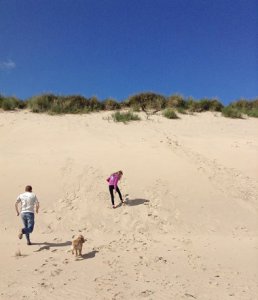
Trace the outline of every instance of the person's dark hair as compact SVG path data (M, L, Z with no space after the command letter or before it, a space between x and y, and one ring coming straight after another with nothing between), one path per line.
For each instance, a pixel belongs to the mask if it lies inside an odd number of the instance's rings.
M32 190L32 186L28 185L25 187L25 191L27 192L31 192Z

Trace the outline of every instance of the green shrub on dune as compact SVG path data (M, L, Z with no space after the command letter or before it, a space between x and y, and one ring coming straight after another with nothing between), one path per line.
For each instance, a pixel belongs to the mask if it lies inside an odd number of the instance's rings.
M105 100L104 99L103 105L105 110L115 110L120 108L120 104L116 101L113 99L109 98Z
M97 97L93 97L88 99L82 96L78 95L61 96L57 96L50 94L39 95L28 100L28 104L32 111L33 112L38 113L42 112L46 112L50 114L66 114L87 113L93 111L97 111L103 109L104 105L98 101Z
M115 99L109 98L103 101L99 101L97 97L84 98L86 97L79 95L58 96L53 94L45 94L34 96L27 100L23 101L15 97L7 97L0 94L0 108L4 110L11 110L28 108L33 112L37 113L62 114L77 114L86 113L104 110L111 111L125 109L129 109L134 112L138 112L143 111L146 115L147 119L158 112L163 110L163 115L168 118L174 119L178 118L175 111L181 114L190 114L208 111L222 112L222 116L233 118L241 118L245 116L258 118L258 99L250 100L242 99L235 101L224 107L222 103L217 99L213 98L204 98L197 100L191 97L185 98L179 94L175 94L168 97L151 92L143 92L134 95L121 102L116 101ZM122 113L122 120L126 118ZM117 115L117 116L118 121L121 115ZM130 118L131 111L128 116L129 120Z
M179 107L176 109L178 113L183 114L187 114L187 110L186 109L182 107Z
M172 95L167 98L166 107L168 108L185 109L186 109L187 105L187 103L184 99L180 94L175 94L173 95Z
M168 108L166 109L162 112L162 114L163 116L169 119L177 119L179 118L173 109L169 108Z
M238 100L228 105L231 107L238 110L244 111L244 110L246 111L251 110L254 106L258 107L255 102L257 101L248 101L244 99L239 99L241 100Z
M97 99L97 97L93 96L95 97L92 97L88 99L89 105L89 110L92 111L99 111L104 109L104 104Z
M258 99L256 99L252 101L248 101L244 99L240 99L240 100L234 102L229 105L232 109L239 111L239 113L244 114L250 117L258 117Z
M224 106L223 105L219 100L215 99L201 99L200 101L200 105L204 112L205 111L214 111L221 112Z
M187 106L190 112L196 112L215 111L222 111L223 107L223 105L219 100L215 99L210 99L204 98L197 101L191 98L190 98L188 102L187 101Z
M137 110L141 110L147 114L148 117L150 114L154 114L161 110L165 108L166 104L166 99L164 96L150 92L145 92L147 93L142 93L134 95L130 97L129 96L128 103L129 107L137 111Z
M20 109L26 109L28 104L27 101L20 100L19 99L17 108Z
M120 111L116 112L111 115L113 120L116 122L121 122L126 123L130 121L135 121L140 120L140 117L138 115L131 112L118 112Z
M37 113L48 112L56 99L58 97L52 94L42 94L44 95L35 96L29 99L28 101L28 105L32 112Z
M225 117L232 118L236 118L240 119L242 118L242 114L241 111L237 110L236 108L230 107L226 107L222 109L222 115Z
M253 117L257 118L258 116L258 99L257 99L250 101L244 99L240 99L240 100L230 103L227 107L223 108L222 113L223 116L233 118L243 118L243 115L250 116L248 117Z
M2 102L2 106L3 110L13 110L17 107L17 103L15 99L11 98L5 98Z
M82 96L78 95L72 95L64 97L59 97L51 108L51 112L54 113L68 113L73 114L87 112L89 111L90 104L88 99Z
M21 109L26 107L26 103L20 100L15 97L5 97L1 96L0 99L0 106L3 110L7 111L10 110L14 110L18 108Z
M187 110L192 113L195 112L201 112L200 108L199 107L199 103L194 99L190 97L187 101Z
M253 108L249 110L245 113L249 116L250 117L258 118L258 108Z
M2 108L2 103L4 99L4 95L3 97L0 93L0 108Z

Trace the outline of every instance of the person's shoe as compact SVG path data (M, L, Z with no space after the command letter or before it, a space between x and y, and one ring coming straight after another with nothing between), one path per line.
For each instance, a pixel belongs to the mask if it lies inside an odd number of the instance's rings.
M19 232L18 237L20 239L22 239L23 235L22 228Z
M116 207L115 205L112 206L114 210Z
M33 244L29 241L31 240L27 240L27 245L31 245Z

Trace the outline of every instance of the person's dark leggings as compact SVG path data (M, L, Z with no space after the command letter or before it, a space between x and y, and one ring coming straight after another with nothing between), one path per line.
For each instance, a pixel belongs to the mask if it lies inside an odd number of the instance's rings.
M114 185L109 185L109 190L110 192L112 205L114 205ZM121 193L118 187L117 185L116 190L118 193L119 197L122 203L122 201L123 201Z

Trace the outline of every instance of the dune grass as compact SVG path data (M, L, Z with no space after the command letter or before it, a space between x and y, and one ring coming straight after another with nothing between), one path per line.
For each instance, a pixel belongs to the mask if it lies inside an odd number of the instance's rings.
M112 117L115 122L126 122L138 120L138 116L132 113L143 111L148 117L162 111L163 116L170 119L178 119L176 112L183 114L188 114L199 113L207 111L213 111L222 112L222 116L229 118L243 118L243 116L253 117L258 118L258 99L249 100L245 99L237 100L224 107L222 103L218 99L212 98L204 98L197 100L191 97L185 98L179 94L175 94L167 97L153 92L141 92L121 101L110 98L100 101L96 96L88 98L80 95L73 95L63 96L51 94L43 94L34 96L24 101L14 97L4 96L0 94L0 108L6 111L10 110L23 109L27 108L36 113L47 113L52 115L61 114L82 114L101 111L117 111L126 109L131 111L128 113L115 113Z
M245 112L249 117L251 117L258 118L258 108L253 108Z
M136 121L140 120L140 117L136 114L129 111L130 112L120 112L118 111L116 112L111 115L112 119L116 122L123 122L125 124L131 121Z
M179 118L176 113L172 108L169 108L165 109L162 113L162 114L165 118L172 119L177 119Z
M28 105L32 112L38 113L45 112L53 115L56 114L75 114L88 113L94 111L105 110L105 104L99 101L96 97L86 98L82 96L78 95L62 96L56 96L52 94L44 94L37 96L33 97L28 100Z
M187 114L187 110L186 109L182 107L179 107L176 109L178 113L183 114Z
M256 99L252 101L248 101L244 99L240 99L240 100L233 102L226 107L222 113L224 116L233 118L242 118L243 115L247 115L249 117L253 117L257 118L258 116L258 99Z
M25 108L26 106L26 102L22 101L19 99L15 97L5 97L0 95L0 108L1 108L6 111L12 110Z
M224 117L238 119L236 118L241 119L242 119L242 112L239 110L235 108L231 107L226 107L222 109L222 114Z

